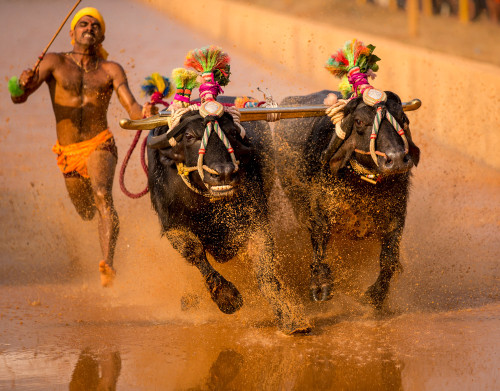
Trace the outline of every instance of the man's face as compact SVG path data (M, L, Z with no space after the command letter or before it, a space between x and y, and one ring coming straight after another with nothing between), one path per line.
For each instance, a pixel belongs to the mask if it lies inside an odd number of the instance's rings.
M98 20L90 16L86 15L81 18L76 24L74 30L71 31L71 36L75 41L77 43L81 45L90 47L99 44L104 40L104 36L102 32L101 26Z

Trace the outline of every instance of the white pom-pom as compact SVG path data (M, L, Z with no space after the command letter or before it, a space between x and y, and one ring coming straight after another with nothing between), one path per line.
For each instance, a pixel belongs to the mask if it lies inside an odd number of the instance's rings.
M330 94L329 93L325 99L324 98L323 104L327 106L331 106L338 102L338 98L335 94L331 93Z

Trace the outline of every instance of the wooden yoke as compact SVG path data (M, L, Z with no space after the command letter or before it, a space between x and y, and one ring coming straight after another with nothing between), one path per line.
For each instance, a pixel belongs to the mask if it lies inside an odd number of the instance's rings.
M310 106L287 106L267 108L266 107L246 108L237 109L241 112L240 122L249 121L268 120L268 116L274 114L278 114L280 119L304 118L309 117L318 117L327 115L325 111L330 106L322 105L312 105ZM122 119L118 122L123 129L138 130L149 130L161 126L166 125L171 114L167 109L154 116L144 119L138 120ZM421 105L420 99L414 99L411 101L402 103L403 111L413 111L418 109Z

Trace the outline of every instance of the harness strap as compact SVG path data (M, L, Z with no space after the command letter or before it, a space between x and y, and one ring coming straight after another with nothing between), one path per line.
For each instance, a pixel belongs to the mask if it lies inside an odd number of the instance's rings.
M371 152L363 151L359 149L357 149L353 150L357 153L362 154L368 155L372 153ZM375 154L379 156L386 157L387 159L387 155L384 153L379 151L375 151Z
M190 180L189 179L189 173L197 170L197 167L187 167L182 163L176 163L177 170L179 175L187 187L194 192L200 195L210 198L209 194L202 191L193 186Z
M354 159L350 159L349 164L349 165L353 172L357 174L363 180L372 184L375 184L381 180L381 175L370 170L362 165Z
M404 133L404 131L394 117L386 108L378 105L370 137L370 141L369 152L374 162L378 166L377 154L380 155L376 150L376 146L375 142L379 131L382 120L385 118L390 122L393 127L403 140L406 155L409 151L408 141ZM365 152L359 151L360 154Z
M232 162L235 168L235 173L239 168L239 163L236 159L233 149L227 137L220 127L217 121L209 121L206 126L205 131L202 138L200 147L199 152L197 167L199 174L202 180L204 179L204 168L206 167L203 163L203 159L210 136L213 130L214 130L225 146L227 150L230 155ZM212 173L219 174L212 170Z

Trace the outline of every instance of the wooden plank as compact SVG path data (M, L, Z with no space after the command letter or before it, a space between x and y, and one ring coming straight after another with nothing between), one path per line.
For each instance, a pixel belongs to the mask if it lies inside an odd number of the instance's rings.
M312 105L310 106L287 106L271 108L257 107L259 108L245 108L239 109L241 116L241 122L263 120L267 120L271 114L279 114L279 119L287 119L326 116L325 110L330 106L322 105ZM167 121L171 114L169 110L165 110L156 115L145 119L139 120L122 119L118 122L122 128L133 130L146 130L153 129L160 126L166 125ZM402 103L404 111L411 111L416 110L421 106L421 102L418 98L411 101Z

